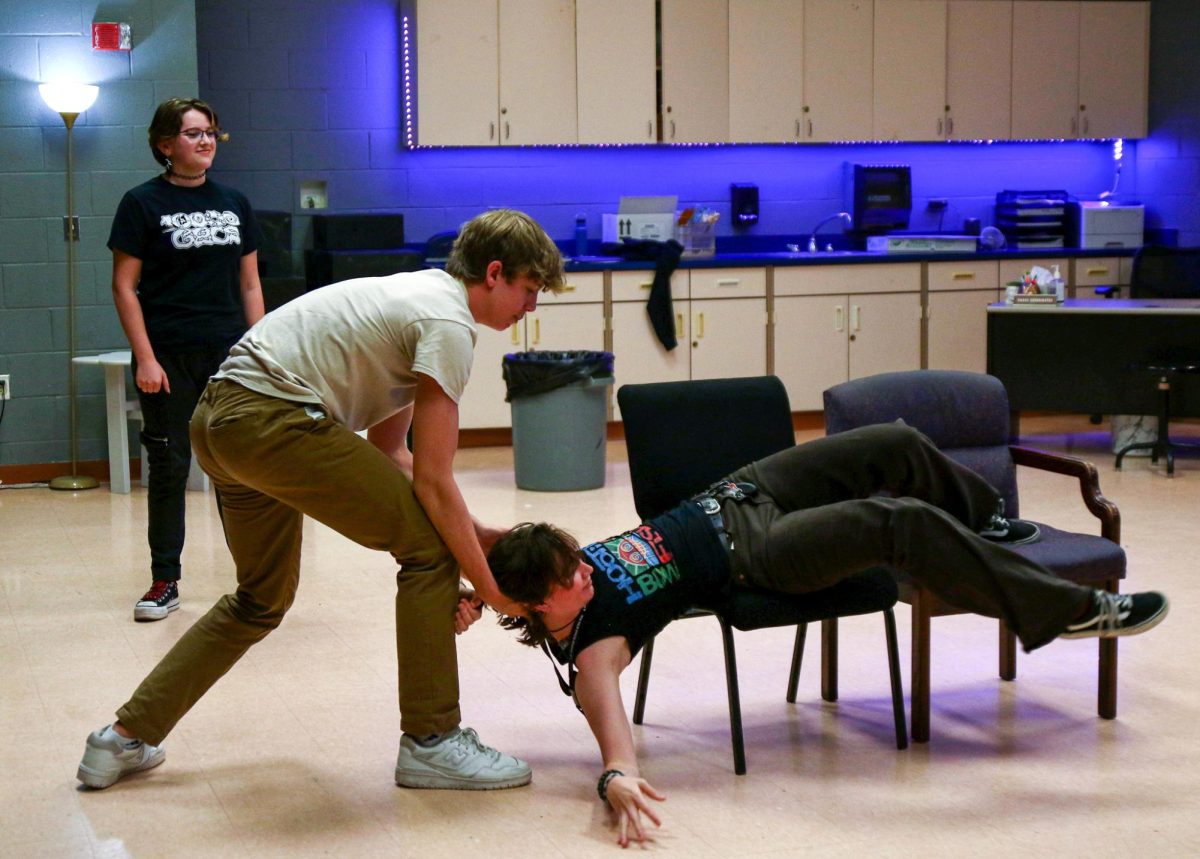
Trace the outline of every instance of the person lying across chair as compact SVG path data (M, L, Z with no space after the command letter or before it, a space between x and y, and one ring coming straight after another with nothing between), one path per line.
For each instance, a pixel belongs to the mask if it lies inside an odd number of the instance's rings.
M728 587L753 586L793 595L815 591L882 563L902 571L937 596L965 610L1005 620L1028 652L1057 638L1114 637L1145 632L1166 617L1169 601L1159 592L1114 595L1060 579L1009 547L1039 539L1035 523L1003 517L1003 500L982 477L943 455L925 435L900 423L866 427L798 445L743 467L697 496L631 530L581 548L571 535L547 523L518 525L499 538L488 554L488 563L504 596L525 608L524 616L501 617L504 627L520 631L520 643L544 648L568 668L569 688L597 740L604 763L597 793L615 812L619 844L647 839L643 816L660 826L659 814L648 801L665 798L640 774L618 682L619 674L648 640L689 608L716 604ZM462 632L481 615L476 602L465 598L459 605L455 628Z

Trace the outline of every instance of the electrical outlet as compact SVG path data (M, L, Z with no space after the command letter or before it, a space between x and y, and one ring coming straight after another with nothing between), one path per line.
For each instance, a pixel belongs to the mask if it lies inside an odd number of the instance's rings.
M8 400L11 398L10 383L10 376L7 374L0 374L0 400Z

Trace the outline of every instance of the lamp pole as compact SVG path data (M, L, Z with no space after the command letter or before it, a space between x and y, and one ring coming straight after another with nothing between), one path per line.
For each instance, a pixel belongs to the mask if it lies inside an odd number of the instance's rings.
M66 215L64 219L64 238L66 242L66 254L68 297L68 372L69 436L71 463L70 473L52 479L48 485L55 490L83 490L95 488L100 484L94 477L79 475L77 465L76 372L75 364L76 332L75 244L79 239L78 221L74 213L73 186L73 126L80 113L92 104L97 94L95 86L70 88L59 85L42 85L40 89L43 98L51 108L58 112L66 127Z

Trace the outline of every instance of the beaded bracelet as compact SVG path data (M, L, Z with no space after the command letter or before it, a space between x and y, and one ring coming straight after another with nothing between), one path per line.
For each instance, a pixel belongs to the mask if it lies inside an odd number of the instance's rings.
M616 777L625 775L622 771L614 769L608 769L603 772L599 779L597 786L597 792L600 799L604 802L608 802L607 795L607 790L609 782Z

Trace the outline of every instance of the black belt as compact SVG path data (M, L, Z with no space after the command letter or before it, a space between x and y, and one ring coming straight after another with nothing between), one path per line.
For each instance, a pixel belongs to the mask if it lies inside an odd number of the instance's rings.
M726 528L721 509L721 502L728 499L741 501L754 496L758 491L755 485L747 482L737 483L727 480L722 480L715 483L703 492L689 499L698 505L708 518L719 540L726 550L732 552L734 545L733 539Z
M719 540L726 550L730 552L733 550L733 541L726 528L721 512L720 501L710 496L702 496L691 499L707 516Z

